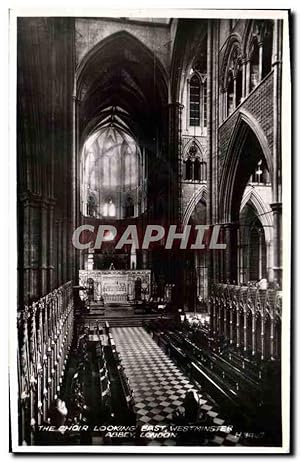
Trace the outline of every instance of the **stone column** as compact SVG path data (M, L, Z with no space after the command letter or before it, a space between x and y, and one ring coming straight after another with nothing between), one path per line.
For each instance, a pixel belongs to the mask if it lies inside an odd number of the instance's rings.
M224 103L223 110L223 119L224 121L227 117L228 112L227 103L227 89L225 89L223 95L224 95L223 98Z
M220 100L219 93L219 35L218 20L208 20L207 47L207 189L208 193L207 198L207 215L206 222L209 226L218 222L218 209L219 205L218 200L218 141L219 111L219 104ZM208 253L207 258L208 296L210 293L212 284L219 279L219 253L213 250ZM225 108L224 119L226 116L226 91L223 95L225 104Z
M262 314L261 319L261 360L264 360L265 356L265 323L265 318Z
M242 63L242 100L244 100L248 93L247 90L247 62L245 58L243 58Z
M61 235L62 245L62 283L63 283L67 282L68 258L68 221L63 219L62 224L62 237Z
M23 207L23 225L24 247L22 250L24 264L20 271L24 271L24 303L29 303L29 301L47 294L52 288L54 283L53 278L54 267L53 232L53 209L55 201L28 192L20 198L20 207Z
M249 59L246 62L246 75L245 82L246 96L250 93L251 75L251 63Z
M263 229L259 229L258 231L259 237L259 281L263 276L263 268L262 255L263 251L262 247L263 243L263 238L262 233L264 232Z
M225 232L225 237L226 249L222 252L224 252L225 266L225 277L226 281L228 281L232 284L237 284L237 235L238 225L233 223L228 223L222 225Z
M228 333L227 324L227 307L225 303L224 310L224 315L223 319L224 325L224 336L227 337L227 331Z
M237 105L236 102L236 75L233 80L233 86L234 90L233 99L233 111L234 111Z
M41 243L40 262L40 267L41 295L46 295L48 291L48 263L47 259L48 249L48 239L49 235L48 218L48 206L44 199L41 203L41 235L40 239Z
M54 276L55 267L54 244L54 204L55 204L54 200L50 200L49 202L48 213L48 227L49 231L48 236L48 292L49 292L54 289L54 283L55 285Z
M200 272L200 267L204 265L201 265L201 259L199 251L195 250L194 253L194 264L196 279L196 295L198 298L201 294L201 284L204 285L204 281L200 280L201 273Z
M239 284L243 283L243 272L242 251L241 236L240 229L238 229L237 232L237 284Z
M272 316L270 320L270 355L270 359L273 360L275 359L274 342L274 317Z
M272 204L270 204L273 212L273 237L274 241L273 250L273 277L281 284L282 271L281 252L281 217L282 213L281 194L281 72L282 58L281 54L282 40L282 20L274 20L273 45L272 63L274 80L273 91L273 175Z
M206 223L210 225L212 222L213 198L212 166L213 146L213 75L213 20L208 20L207 31L207 192L208 190L206 205ZM208 296L211 294L211 285L213 278L213 259L211 251L207 254L207 262L208 270L207 268L208 286Z
M252 313L252 336L251 341L252 351L252 355L255 355L256 351L256 318L255 313L256 312Z
M243 316L243 325L244 343L244 352L246 352L248 347L247 336L247 311L248 310L244 309Z
M215 336L217 332L216 325L217 318L216 309L216 301L213 301L212 306L212 332L213 336Z
M182 177L181 141L181 120L183 105L178 102L169 104L169 170L170 168L169 176L170 182L168 190L168 218L169 223L175 223L182 218L182 199L181 195L182 193L181 189Z
M221 307L219 302L218 301L217 310L217 329L218 335L222 335L221 326Z
M187 84L186 101L186 118L186 127L189 127L190 107L190 79L187 79Z
M41 241L40 237L41 219L40 206L41 208L41 196L33 194L28 192L20 197L20 205L23 209L23 228L24 244L23 249L19 250L23 252L23 269L21 266L19 270L24 272L22 279L23 279L24 291L24 296L23 303L28 304L33 300L37 299L41 294L41 280L40 276L41 264L40 260L41 256Z
M75 95L73 98L73 146L72 169L72 229L75 230L79 226L80 216L80 172L79 155L78 151L79 147L78 138L78 114L79 110L80 102L79 98ZM74 284L78 283L79 261L79 251L73 247L72 257L73 265L73 272L72 277Z
M230 309L229 318L229 336L230 344L234 343L233 342L233 308L231 305Z
M56 287L60 286L62 282L62 262L61 241L61 221L57 219L56 224Z
M282 203L272 203L270 205L272 209L273 213L273 237L274 241L273 250L273 278L277 280L281 287L282 271L282 266L281 262L282 258L281 253L282 246L281 231L282 209Z
M262 79L262 75L263 59L263 43L261 42L258 43L259 55L259 73L258 77L259 83Z
M239 306L237 306L236 309L236 347L239 348L240 344L240 315Z
M169 122L168 157L168 167L169 171L168 178L168 184L165 185L164 192L166 200L166 210L164 210L164 218L168 224L175 224L182 221L182 170L181 147L181 121L183 105L178 102L168 104ZM183 269L181 265L174 269L173 258L173 252L171 249L166 256L168 263L166 264L164 274L165 282L174 283L177 281L182 281L184 277ZM180 284L176 283L175 289L176 297L178 304L183 304L183 292L180 287Z

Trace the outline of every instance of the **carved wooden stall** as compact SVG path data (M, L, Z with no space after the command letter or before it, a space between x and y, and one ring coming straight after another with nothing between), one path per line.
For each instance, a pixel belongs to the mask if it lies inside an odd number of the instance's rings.
M38 425L47 422L47 414L53 401L60 396L61 389L66 365L73 335L73 304L72 283L70 281L28 306L24 307L18 314L18 371L19 393L19 413L22 432L20 439L20 444L32 444L34 440L34 433Z
M248 287L232 285L219 284L215 284L212 289L211 296L209 300L212 334L224 337L233 345L241 349L245 352L250 352L253 356L257 354L263 359L276 359L280 358L281 343L281 323L282 295L280 291L270 289L266 290L260 290L254 287Z

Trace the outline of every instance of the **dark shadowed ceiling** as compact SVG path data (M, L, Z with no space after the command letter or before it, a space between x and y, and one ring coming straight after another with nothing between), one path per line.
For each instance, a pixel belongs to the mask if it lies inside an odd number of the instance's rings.
M102 42L92 52L78 73L78 96L80 100L79 127L81 142L98 128L106 124L116 124L140 139L151 139L156 135L158 127L164 127L163 115L167 105L167 89L161 65L150 50L135 38L126 32L115 34Z

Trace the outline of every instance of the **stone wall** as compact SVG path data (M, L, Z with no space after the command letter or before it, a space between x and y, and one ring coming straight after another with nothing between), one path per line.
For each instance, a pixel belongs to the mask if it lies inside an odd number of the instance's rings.
M241 110L246 110L257 122L261 128L263 134L266 138L268 143L268 147L271 153L272 152L273 146L273 71L262 80L262 81L246 98L238 107L223 123L219 128L219 171L221 172L225 159L228 154L228 147Z
M25 294L19 299L20 304L29 303L72 278L71 218L72 190L72 102L74 75L73 55L74 23L73 18L49 18L18 18L18 69L17 92L18 141L17 150L18 172L18 225L19 241L18 256L19 278L19 292Z
M78 65L83 58L93 47L106 38L113 34L120 32L126 32L132 35L139 40L156 55L163 65L166 71L169 71L170 61L170 30L167 24L139 23L130 21L107 18L76 18L75 26L76 32L76 64Z

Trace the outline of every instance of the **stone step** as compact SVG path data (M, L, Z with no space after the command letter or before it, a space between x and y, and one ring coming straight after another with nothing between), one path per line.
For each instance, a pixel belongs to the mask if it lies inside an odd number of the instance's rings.
M158 318L159 316L155 314L151 315L136 315L119 317L115 316L102 316L87 314L85 317L85 325L89 325L92 326L96 325L100 322L101 324L107 322L108 322L111 327L129 327L142 326L145 321L153 320Z
M95 319L85 319L85 325L91 326L91 327L96 325L100 322L101 323L109 322L110 327L133 327L142 326L144 320L142 319L128 318L125 319L119 318L106 319L102 318L99 318Z

